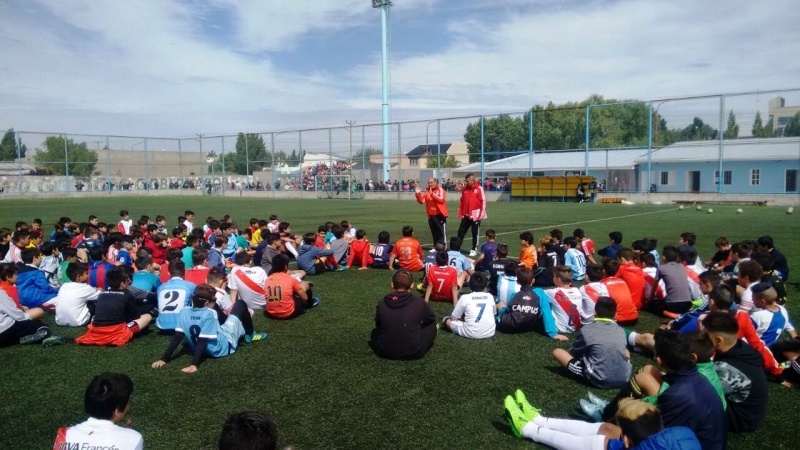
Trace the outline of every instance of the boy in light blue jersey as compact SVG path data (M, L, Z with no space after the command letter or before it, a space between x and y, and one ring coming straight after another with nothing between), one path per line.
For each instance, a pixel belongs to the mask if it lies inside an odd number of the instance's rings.
M244 338L248 343L263 340L267 337L266 333L254 333L252 319L244 302L236 302L230 315L226 316L215 308L216 289L207 284L201 284L195 290L192 297L191 306L181 310L174 336L163 355L161 359L152 364L153 369L162 367L170 360L173 353L185 338L189 346L193 351L192 364L182 369L183 373L195 373L205 354L214 358L224 357L236 352L240 339Z
M585 279L586 275L586 259L584 255L577 247L578 246L577 241L574 237L568 237L563 242L563 247L565 250L564 260L566 265L572 269L573 277L573 281L581 281Z
M471 275L472 273L472 261L464 255L461 252L462 239L456 236L451 238L450 243L450 247L448 253L448 257L449 265L455 267L461 279L462 272L466 272Z
M518 264L513 261L506 261L503 273L499 274L497 284L497 294L495 299L496 303L502 303L506 304L518 293L521 288L517 281L517 274Z
M170 279L165 283L161 284L156 291L158 303L159 314L156 320L156 325L160 330L167 331L171 331L175 329L178 323L180 311L185 307L190 306L190 302L196 286L192 283L185 281L183 278L185 274L185 266L182 260L174 260L169 265Z

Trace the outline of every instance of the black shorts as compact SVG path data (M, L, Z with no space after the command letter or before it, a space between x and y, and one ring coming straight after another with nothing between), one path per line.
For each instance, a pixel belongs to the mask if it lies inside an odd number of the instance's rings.
M567 369L571 374L582 380L585 380L585 372L586 370L584 362L582 358L576 357L568 361Z

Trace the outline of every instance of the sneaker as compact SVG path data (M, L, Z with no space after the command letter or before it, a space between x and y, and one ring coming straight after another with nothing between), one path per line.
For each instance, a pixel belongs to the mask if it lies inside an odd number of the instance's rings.
M45 327L41 327L34 333L30 335L21 337L18 342L23 345L36 344L41 342L51 335L49 328Z
M592 422L598 423L603 422L602 418L602 414L603 408L585 399L579 399L579 405L581 410L586 416L590 418Z
M421 282L419 283L417 283L416 288L417 290L422 292L426 291L426 289L425 285Z
M245 342L247 343L251 343L264 340L268 337L267 333L261 332L255 332L255 331L250 335L246 335L245 338Z
M610 402L596 395L591 392L588 392L588 399L591 403L604 409L607 407Z
M504 401L504 409L505 415L513 434L518 438L523 438L521 430L529 421L525 415L521 410L512 396L508 395Z
M339 271L347 271L348 269L348 267L346 266L338 266L340 267L336 270Z
M477 255L477 254L476 250L472 250L469 252L469 256L472 257L478 256Z
M45 347L50 347L55 346L62 345L73 342L74 340L71 336L66 336L60 335L62 336L52 336L47 338L42 341L42 345Z
M434 253L437 251L435 250L437 249L433 248L429 250L429 253Z
M312 298L312 300L309 305L309 308L313 308L319 305L321 301L319 297L316 296Z
M532 406L527 400L524 393L518 388L515 392L515 401L519 408L528 419L530 421L537 417L541 414L540 410Z

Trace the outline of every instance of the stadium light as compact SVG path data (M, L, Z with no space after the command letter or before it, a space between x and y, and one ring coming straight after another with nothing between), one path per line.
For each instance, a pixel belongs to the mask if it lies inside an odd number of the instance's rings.
M389 65L388 61L389 55L389 9L394 3L390 0L372 0L372 4L373 8L381 8L382 38L382 137L383 156L382 161L383 182L386 182L389 178L389 173L388 171L389 165L390 133L389 124L390 120L389 103Z
M379 8L385 6L393 6L393 2L390 0L372 0L372 4L373 8Z

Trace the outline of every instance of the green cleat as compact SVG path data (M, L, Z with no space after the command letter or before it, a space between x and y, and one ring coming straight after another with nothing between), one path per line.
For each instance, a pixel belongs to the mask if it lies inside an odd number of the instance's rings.
M527 400L524 393L518 388L515 392L515 399L516 403L525 416L529 421L533 420L541 414L540 410L532 406Z
M512 396L508 395L505 399L504 404L504 410L506 418L514 435L518 438L523 438L521 430L529 421Z
M245 342L247 343L251 343L264 340L267 338L267 333L261 332L253 332L253 334L245 336Z

